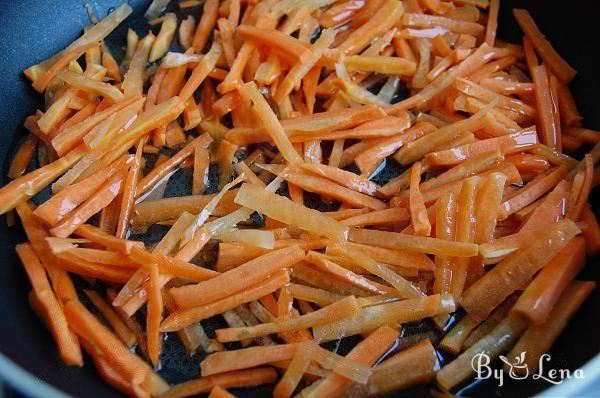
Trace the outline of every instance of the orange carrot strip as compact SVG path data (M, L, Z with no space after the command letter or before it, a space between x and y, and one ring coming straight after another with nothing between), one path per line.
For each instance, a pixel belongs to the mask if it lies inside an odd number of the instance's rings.
M570 66L555 50L549 42L545 38L528 11L521 9L514 9L513 14L519 25L526 35L530 40L536 51L551 70L559 79L562 83L569 83L575 76L577 71Z
M310 192L314 192L325 195L331 198L336 199L349 204L355 207L367 207L373 210L382 210L388 207L384 202L366 195L344 187L333 182L327 179L311 175L295 169L284 171L284 167L278 167L275 165L263 165L261 167L280 176L286 180Z
M146 328L148 352L154 367L157 367L161 348L161 335L159 330L162 317L163 305L162 295L158 280L159 278L159 273L158 266L154 263L149 265L149 272L150 276L149 285L149 294L147 312Z
M197 146L206 146L212 142L212 139L210 135L205 133L189 143L175 155L165 162L155 168L137 183L135 194L136 199L139 198L167 175L185 159L193 154Z
M125 345L130 348L136 343L136 339L134 334L114 310L96 291L88 290L83 290L86 295L94 305L102 314L102 315L108 322Z
M62 220L50 230L52 235L60 237L67 237L96 213L109 204L117 195L121 189L125 174L124 170L116 173L105 182L98 190L95 195L88 199L80 206Z
M126 238L132 211L134 206L134 202L136 194L136 187L141 170L142 158L142 152L145 140L141 139L137 147L133 162L129 170L126 178L124 184L122 199L120 205L120 211L115 235L117 238L124 239Z
M71 167L82 158L85 152L84 146L80 146L66 155L60 158L55 161L22 176L12 181L0 189L0 214L3 214L12 209L18 204L28 199L40 191Z
M193 70L192 73L185 83L179 94L179 98L187 102L214 68L222 52L221 48L217 42L215 41L208 52L197 65Z
M541 358L551 347L563 330L570 319L584 302L595 287L595 282L572 281L564 291L558 300L550 313L547 321L541 324L529 326L517 343L508 354L507 358L524 358L523 362L518 365L528 366L529 371L538 372L538 367L542 360ZM517 372L522 374L523 370L516 366Z
M436 353L434 348L429 339L424 340L405 349L377 365L373 370L373 372L367 384L361 385L356 383L343 397L347 398L352 397L361 398L365 398L370 396L383 395L410 388L412 386L429 382L435 377L436 359Z
M71 301L65 305L64 310L69 324L78 335L88 341L107 358L111 358L111 362L119 372L121 372L133 385L149 386L152 391L146 391L151 394L163 394L168 388L168 384L158 375L139 357L128 350L127 347L78 301Z
M575 201L570 200L569 207L567 211L567 216L575 221L579 220L583 208L587 202L592 188L592 183L594 172L594 163L591 154L586 154L583 162L585 167L584 172L584 177L581 186L581 188L578 193ZM572 190L575 185L575 183L573 183Z
M475 177L469 177L463 181L461 189L457 199L456 227L455 234L455 240L458 242L474 242L475 212L475 205L477 193L479 186L479 179ZM452 277L450 291L456 302L459 302L464 290L469 269L469 258L459 258L454 260L452 268Z
M219 386L216 386L210 391L209 398L235 398L235 396Z
M52 145L58 154L62 156L77 146L81 141L85 135L95 127L107 119L112 115L140 100L140 98L136 96L132 96L132 97L113 105L108 108L96 113L90 117L81 121L78 123L61 130L52 140Z
M547 321L552 309L563 292L583 267L585 263L585 242L583 238L575 237L559 252L549 261L535 278L527 287L515 305L511 310L512 315L519 316L526 320L531 324L539 325Z
M404 8L402 4L394 1L385 1L376 9L374 14L366 19L364 24L361 25L350 34L344 42L337 46L338 50L346 55L353 55L361 52L370 43L373 38L381 33L389 30L401 17L404 12Z
M436 219L436 237L439 239L454 240L455 234L456 210L456 198L453 193L449 192L439 198L435 205ZM453 264L453 259L441 254L435 256L435 264L433 292L440 294L446 294L450 293L453 273L451 268Z
M415 162L411 168L410 185L410 191L409 204L411 219L415 235L425 236L429 236L431 232L431 226L421 192L419 188L422 167L420 162Z
M528 128L516 133L508 135L479 141L443 151L430 153L426 155L426 159L431 166L448 166L453 165L480 155L486 152L496 150L505 155L520 152L534 147L538 144L536 131L532 128Z
M303 62L308 62L312 56L312 52L306 44L291 36L286 35L280 31L273 29L263 29L249 25L241 25L237 27L236 32L242 39L247 40L267 46L272 50L293 59Z
M221 300L213 302L204 306L196 307L186 310L173 313L166 318L163 322L160 329L163 332L175 331L181 329L199 321L232 309L242 304L256 300L280 288L289 282L289 274L285 271L279 271L267 279L245 290L241 291Z
M355 229L350 231L349 240L353 242L372 245L389 249L402 250L439 255L462 257L471 257L477 255L477 245L471 243L461 242L452 242L436 238L415 236L406 234L373 230L361 229Z
M25 140L21 144L12 159L10 167L7 176L12 179L15 179L23 175L31 162L36 151L38 143L38 139L35 135L30 133Z
M104 246L108 249L127 254L129 254L134 247L143 247L144 246L142 242L133 241L129 241L117 238L108 234L102 230L89 224L83 224L77 228L74 234L90 240L91 240Z
M72 49L63 53L60 59L59 59L33 82L32 87L40 93L44 91L49 83L56 77L57 73L71 62L71 61L76 60L85 52L90 49L98 46L98 43L92 42Z
M244 370L267 364L287 360L291 360L297 351L298 344L278 344L280 345L250 347L236 350L218 352L208 355L200 364L201 373L204 377L213 375L228 374L224 372Z
M582 211L581 217L581 221L586 223L587 227L583 231L583 236L585 240L586 244L586 251L589 255L593 256L600 252L600 226L588 202L584 207Z
M53 226L60 222L64 217L96 192L100 187L108 179L120 170L122 170L131 159L128 156L123 158L83 180L70 186L54 195L35 210L34 214L43 220L49 225Z
M360 306L353 295L348 297L305 315L283 319L278 319L274 322L239 328L216 329L217 339L222 342L227 342L238 341L246 337L251 338L263 336L276 333L292 331L321 325L354 315L360 311Z
M16 250L26 271L32 285L35 296L43 309L48 326L54 337L62 360L69 366L83 366L83 360L78 341L69 328L65 315L56 297L52 291L43 267L39 259L30 244L24 243L16 246Z
M214 29L217 23L218 16L219 0L207 0L204 4L202 14L192 40L192 47L194 47L198 53L202 53L210 37L211 33Z
M549 171L548 173L538 176L531 181L514 196L502 203L498 217L499 220L503 220L507 218L512 214L528 205L539 198L553 187L569 173L568 169L563 166L559 166L559 167Z
M476 356L484 353L491 358L495 358L504 351L513 345L525 330L527 325L521 321L506 317L489 333L483 337L472 346L461 354L451 362L445 365L436 375L437 383L445 390L449 390L464 381L473 376L475 371L470 365Z
M298 346L296 351L285 373L273 390L273 396L276 398L287 398L291 397L294 391L301 380L308 367L313 359L314 353L316 349L316 345L311 341L306 341Z
M192 380L172 386L166 393L162 395L162 398L181 398L189 396L208 393L217 386L224 388L234 388L249 387L273 383L277 378L277 372L272 368L267 367L263 368L246 369L239 371L235 371L217 374L216 375Z
M539 235L527 248L504 260L472 285L464 294L462 300L462 305L469 314L477 319L484 319L490 312L513 292L525 283L541 268L557 254L567 244L570 239L580 232L573 222L567 220L555 224ZM502 277L510 274L510 278Z
M319 164L313 164L306 163L299 165L302 169L335 182L343 186L368 195L373 195L376 191L376 184L363 177L362 177L350 172L330 166Z
M532 77L534 82L536 102L538 110L540 129L540 141L552 148L557 148L558 142L558 130L560 126L555 123L550 85L547 71L544 65L540 65L533 68L532 72Z
M372 333L355 347L346 357L349 360L370 366L382 356L395 342L400 332L387 326L382 326ZM352 387L353 383L351 380L335 372L333 372L328 376L315 388L311 390L311 396L318 397L322 397L339 396Z
M474 97L485 102L490 102L497 98L497 107L518 113L530 117L534 117L538 114L535 108L520 100L512 97L499 94L478 84L462 78L457 78L453 86L455 88L462 93L469 96Z
M566 215L567 196L570 186L568 182L563 180L558 183L537 208L533 210L531 214L520 230L520 232L524 232L542 229L550 223L556 223Z
M363 174L371 174L387 156L391 155L400 148L408 145L420 138L435 131L435 127L427 122L419 122L403 132L387 138L379 140L371 147L359 153L354 159L355 162Z
M262 122L271 138L286 160L289 165L294 166L303 163L300 157L293 147L286 134L282 125L256 86L255 82L251 82L244 85L240 93L251 100L254 105L253 109L256 115Z
M304 258L304 251L297 247L293 246L265 254L218 276L209 281L193 285L171 288L170 293L173 299L177 304L179 309L187 309L200 306L225 298L229 294L238 292L244 290L266 278L271 274L290 267Z
M488 20L486 29L485 40L486 44L491 47L494 47L497 30L498 22L498 18L500 2L499 0L491 0L488 13Z
M410 212L405 208L391 208L387 209L369 212L343 219L341 223L345 225L352 226L383 225L388 224L396 224L410 221Z
M561 119L565 125L571 127L580 125L580 121L582 118L579 113L577 106L571 92L566 84L559 82L557 86L559 111Z

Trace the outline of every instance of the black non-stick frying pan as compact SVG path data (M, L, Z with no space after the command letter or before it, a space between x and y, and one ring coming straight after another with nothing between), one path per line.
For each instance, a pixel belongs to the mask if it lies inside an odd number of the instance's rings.
M0 379L28 396L37 397L115 397L120 395L105 385L89 363L82 369L67 367L60 361L52 338L30 309L27 300L29 284L14 252L14 245L25 240L19 227L7 228L4 217L0 223ZM89 2L101 18L123 0L31 0L11 1L0 1L0 120L0 159L4 176L16 143L24 135L23 119L41 106L40 95L34 92L21 74L23 69L48 57L62 49L78 36L89 22L83 3ZM558 51L580 72L571 86L587 127L600 129L600 79L598 75L598 21L595 2L590 0L553 1L549 0L501 0L500 39L520 43L521 33L510 12L513 7L528 8ZM476 383L460 391L467 396L526 397L545 391L546 396L600 396L600 357L594 359L600 350L598 315L600 311L600 293L597 289L574 317L551 351L552 359L545 367L572 370L584 366L585 380L569 380L557 387L543 380L506 381L500 389L494 381ZM169 358L161 372L171 383L198 376L197 359L190 360L175 343L166 343ZM134 0L128 1L135 11L125 24L142 31L141 16L150 1ZM587 267L581 279L600 281L600 260L589 259ZM429 388L421 387L394 396L411 397L430 397ZM122 26L110 36L109 45L123 44L126 27ZM269 388L233 392L246 396L269 396ZM593 202L600 208L596 197Z

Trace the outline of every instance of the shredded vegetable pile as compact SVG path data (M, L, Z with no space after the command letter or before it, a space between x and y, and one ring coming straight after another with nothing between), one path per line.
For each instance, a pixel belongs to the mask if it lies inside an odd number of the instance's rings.
M499 0L218 0L154 1L146 15L153 30L141 35L129 29L124 58L118 63L104 39L133 12L126 4L99 21L90 9L92 25L63 51L24 71L35 90L44 95L46 107L25 119L29 133L16 152L8 174L12 181L0 189L0 210L13 223L16 211L29 241L15 248L32 283L29 300L54 337L61 358L69 366L83 366L85 350L106 382L125 393L141 397L181 397L209 392L211 397L232 397L226 389L272 384L274 397L372 397L426 383L438 391L454 391L474 376L471 359L483 351L493 358L503 353L532 372L596 284L574 280L588 256L600 253L600 228L587 199L597 183L600 133L583 127L568 85L577 72L554 50L526 10L513 10L525 37L520 45L496 40ZM166 333L176 333L190 355L202 355L198 378L172 386L159 375L162 343ZM406 326L420 321L431 325L441 337L414 336L406 348ZM186 171L185 197L164 196L172 176ZM352 336L357 344L344 357L322 344ZM131 238L152 228L167 231L159 240L145 243ZM206 331L201 321L221 316L227 327ZM449 360L440 364L435 350L445 351ZM47 186L48 200L36 200Z

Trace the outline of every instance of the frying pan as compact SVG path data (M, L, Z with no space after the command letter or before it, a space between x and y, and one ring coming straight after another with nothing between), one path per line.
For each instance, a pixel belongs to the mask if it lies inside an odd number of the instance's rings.
M30 397L119 397L119 393L106 386L96 374L89 360L83 369L66 367L59 359L51 336L29 308L26 295L30 287L13 247L26 239L19 227L8 228L3 218L0 225L0 378L15 389ZM25 117L41 106L41 98L23 77L22 70L58 52L78 36L89 22L82 0L42 1L44 0L1 1L0 21L0 159L4 176L16 144L25 134L22 124ZM515 7L528 8L557 49L579 72L571 87L587 127L600 129L600 82L598 78L597 17L594 1L502 0L499 37L509 42L520 42L521 33L509 10ZM542 380L507 381L500 389L494 381L480 382L463 387L460 393L469 396L523 397L538 394L555 397L574 396L600 396L600 341L597 330L600 307L600 289L596 289L572 320L551 351L552 358L546 368L573 370L584 366L585 380L568 380L556 387ZM189 359L175 341L167 341L164 347L170 360L165 362L161 374L173 383L198 376L198 358ZM124 40L127 26L132 26L140 32L144 29L141 16L150 1L130 0L135 13L107 41L117 54ZM99 17L104 17L111 9L120 5L121 0L87 0L92 4ZM580 279L600 281L599 259L589 259L587 267ZM394 395L405 397L431 397L426 386ZM234 391L235 395L254 396L269 396L270 388ZM597 196L593 201L598 206Z

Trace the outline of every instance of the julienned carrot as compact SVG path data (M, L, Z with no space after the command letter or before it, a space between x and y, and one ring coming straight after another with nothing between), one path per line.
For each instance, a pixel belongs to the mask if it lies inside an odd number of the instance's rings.
M531 324L539 325L546 321L559 297L583 267L585 262L585 240L579 237L574 237L568 244L549 261L531 283L527 287L511 311L512 315L519 316L526 320Z
M12 181L0 189L0 203L3 203L0 207L0 214L3 214L12 209L19 203L28 199L40 191L71 167L86 153L85 146L81 145L64 156L44 166L22 176Z
M413 298L401 301L384 303L363 308L359 314L334 322L313 328L313 332L315 340L323 342L337 339L362 333L368 333L383 325L393 325L421 320L430 317L441 315L446 315L455 310L455 303L451 295L432 295L419 298Z
M292 59L302 62L308 62L312 56L312 51L308 46L298 40L279 31L274 29L262 29L254 26L246 25L241 25L236 28L236 33L242 38L268 47L274 51Z
M471 365L473 358L482 353L487 354L490 358L494 358L514 344L527 327L526 323L506 317L487 335L461 354L454 360L445 366L437 373L436 378L438 384L445 390L449 390L459 384L473 375L475 371Z
M159 357L161 348L161 335L159 329L162 318L163 306L163 302L161 288L159 285L159 272L158 267L155 263L148 266L150 275L149 284L149 296L147 310L146 328L148 352L154 367L158 366Z
M376 191L376 184L363 177L357 175L353 173L334 167L326 165L311 163L304 163L299 166L304 170L307 171L335 182L341 185L367 195L373 195Z
M68 366L83 366L83 360L80 348L77 339L70 330L62 308L52 290L49 283L43 266L30 244L26 243L15 246L18 254L30 280L37 300L42 308L45 318L57 344L61 358Z
M600 226L588 202L583 208L581 216L581 221L585 223L586 227L583 231L583 236L585 240L586 244L586 250L588 254L593 256L600 252Z
M260 167L269 171L302 188L307 191L321 194L326 196L349 204L355 207L367 207L373 210L383 210L388 206L380 200L337 184L328 179L309 174L296 169L288 169L284 166L274 165L263 165Z
M133 163L129 169L124 185L117 227L115 234L117 238L125 239L126 237L136 194L136 187L141 170L142 164L142 153L145 139L141 139L138 145L133 159Z
M204 5L202 15L199 22L193 37L191 46L195 48L197 52L202 53L210 37L212 31L216 25L217 21L219 4L218 0L209 0Z
M74 234L95 242L111 250L123 253L129 254L134 247L144 247L143 242L120 239L108 234L102 230L89 224L83 224L77 228Z
M236 350L219 352L209 355L201 362L200 367L201 373L203 377L222 374L228 374L224 372L229 372L252 368L270 363L292 359L297 350L298 344L280 344L272 346L260 346L252 347Z
M551 148L557 148L558 146L560 124L557 124L554 115L552 99L548 74L545 65L540 65L533 68L532 72L532 77L534 84L535 97L539 115L540 125L540 141Z
M454 240L456 227L455 228L456 214L456 195L449 192L439 198L435 205L436 225L436 237L439 239ZM435 256L435 262L433 292L440 294L443 293L450 293L453 275L452 268L454 261L451 257L440 253Z
M485 40L486 44L491 47L494 47L497 30L498 22L498 18L500 2L499 0L491 0L489 8L488 20L486 29Z
M488 152L483 152L470 157L454 167L436 177L427 180L421 183L420 188L421 191L425 191L445 184L450 183L469 176L478 174L498 164L503 158L501 152L492 150Z
M535 129L530 128L505 136L484 140L443 151L430 153L425 157L431 166L450 166L482 154L486 152L497 150L504 155L509 155L513 153L520 152L534 147L538 143Z
M360 289L376 294L394 293L394 290L385 285L370 280L347 269L328 259L322 254L310 251L307 255L307 261L314 265L316 268L334 276L338 279L345 281L351 285L355 286Z
M510 359L523 357L523 361L518 364L528 367L529 371L537 372L541 361L541 356L549 350L564 328L570 319L584 302L595 287L595 282L572 281L566 288L549 314L549 319L542 324L529 326L525 332L507 356ZM517 374L522 373L523 369L519 366L515 367Z
M404 8L401 3L390 1L385 1L380 7L375 9L375 13L363 24L352 32L343 43L337 46L338 50L347 55L352 55L360 53L369 43L377 35L390 29L400 18L404 12Z
M350 261L350 262L372 274L377 276L395 288L400 296L404 298L414 298L423 297L424 293L413 284L394 272L391 268L384 264L379 263L363 253L359 250L357 250L355 245L341 244L339 247L338 252L344 253L343 257Z
M109 322L111 326L124 344L130 349L135 344L136 340L135 336L133 333L109 304L95 291L89 290L85 290L84 292L93 304L101 312L103 317Z
M235 198L235 202L241 205L257 211L271 218L291 225L295 225L305 230L337 240L343 240L347 238L348 228L340 223L314 210L307 208L288 199L269 192L264 189L248 184L243 184Z
M421 177L421 169L422 167L420 162L416 162L412 165L410 180L410 189L409 204L411 219L415 235L425 236L429 236L431 232L431 225L427 216L427 212L419 186Z
M160 396L163 398L181 398L193 395L209 393L216 386L223 388L231 388L250 387L265 384L273 383L277 377L277 373L273 368L265 367L265 368L243 369L245 370L222 373L207 377L203 377L172 386L168 391Z
M483 319L498 305L507 297L526 282L567 244L569 240L581 232L570 219L555 224L539 235L526 250L522 250L504 260L472 285L463 295L462 305L468 313L478 319Z
M544 174L538 176L527 184L523 189L519 190L517 194L509 199L503 202L500 208L498 219L503 220L509 217L510 215L523 208L537 199L550 190L568 174L568 170L565 166L560 166Z
M298 384L302 378L313 358L316 347L315 343L311 341L307 341L299 344L294 355L284 375L273 390L273 396L276 398L286 398L291 397Z
M366 105L350 108L329 110L325 112L316 113L311 115L301 116L291 119L285 119L281 120L281 124L285 131L290 135L294 132L299 135L303 135L315 133L323 133L340 130L348 129L369 121L377 119L385 116L385 112L379 106L373 105ZM237 129L234 128L227 133L225 138L230 142L241 145L246 145L271 140L270 135L266 128L255 128L249 129L245 128Z
M356 226L379 225L403 223L410 221L410 214L406 208L396 207L387 209L369 212L340 220L342 224L350 226Z
M521 9L514 9L513 14L519 25L534 46L536 51L556 76L564 83L569 83L575 76L577 72L558 54L539 29L528 11Z
M36 136L30 133L27 137L24 142L22 142L14 156L7 174L9 178L15 179L19 177L24 174L31 161L32 160L36 150L38 142L38 140Z
M100 187L96 193L61 221L53 227L50 231L52 235L60 237L67 237L76 230L79 226L83 224L91 217L101 209L108 205L117 195L120 191L125 177L125 169L116 173L112 176Z
M455 225L455 240L458 242L474 242L476 199L481 181L476 177L469 177L463 181L461 189L457 199L457 205ZM456 258L452 266L452 278L450 288L450 292L453 296L455 301L459 302L464 290L469 272L469 263L471 259L467 258Z
M142 94L143 92L144 77L146 70L146 64L148 60L151 48L155 38L152 32L149 32L137 45L126 73L125 73L122 85L123 91L126 97L129 97Z
M567 203L567 198L571 183L564 180L558 183L554 188L544 199L540 199L541 203L538 207L533 210L521 228L519 232L525 232L543 228L550 223L556 222L566 215Z
M443 127L432 133L428 134L421 138L400 149L394 157L400 164L405 165L412 163L422 158L437 147L445 144L451 141L460 133L464 131L473 131L482 127L485 122L485 115L494 105L493 101L483 109L469 118Z
M402 18L402 25L422 28L441 27L446 28L456 33L463 34L469 34L477 36L481 35L485 28L481 25L474 22L463 21L459 21L446 17L429 15L418 13L405 13Z
M592 183L594 172L594 163L590 154L586 154L584 159L582 162L584 167L576 174L582 174L584 175L581 181L581 185L579 190L575 192L576 186L577 175L572 185L571 189L572 191L569 200L567 212L567 216L575 221L579 219L584 206L587 202L592 188Z
M380 363L374 367L373 372L367 384L362 385L356 384L342 396L345 398L359 398L382 395L405 389L418 384L427 383L435 378L435 371L437 364L437 358L435 350L430 340L426 339L416 344L412 345Z
M396 152L399 148L403 147L424 136L435 131L435 127L428 123L419 122L405 131L390 137L379 140L374 140L373 145L366 148L353 159L363 174L370 175L386 157Z
M304 251L296 246L293 246L272 252L263 255L220 275L216 278L206 282L193 285L172 288L169 292L180 309L187 309L210 303L224 298L229 294L238 292L244 290L266 278L272 274L290 267L304 258Z
M284 332L302 329L309 327L314 327L354 315L360 311L360 307L353 295L324 307L318 310L301 316L278 321L271 323L264 323L259 325L242 328L216 329L217 339L222 342L227 342L238 341L244 338L253 338L275 333Z
M130 352L124 344L103 325L78 301L71 301L64 306L65 314L71 328L82 338L87 340L106 357L110 358L116 370L124 375L132 384L137 385L147 391L148 394L157 395L165 393L168 389L168 384L157 374L153 372L149 365L136 355Z
M499 206L501 202L506 180L506 176L500 173L492 173L482 182L476 197L474 212L475 224L473 234L473 239L474 243L480 244L489 242L493 239L496 226ZM484 271L483 263L479 257L470 260L467 284L469 285L475 280L482 276Z
M245 290L239 292L228 297L205 305L174 313L167 317L162 323L161 328L161 332L175 331L193 324L193 323L234 308L245 303L256 300L265 295L271 293L285 285L290 280L287 271L279 271L267 279Z
M212 398L235 398L235 396L219 386L214 386L210 392L209 397Z
M47 230L35 216L32 209L28 203L20 203L16 209L19 216L28 239L31 243L34 250L42 262L51 281L54 291L61 302L64 303L77 298L77 294L74 286L67 272L58 267L57 260L53 254L50 246L46 239L49 235Z
M52 196L51 198L35 209L34 214L51 226L55 225L63 219L70 212L85 201L99 189L105 181L117 172L125 167L131 161L131 157L123 157L123 158L83 180L70 186L58 193Z
M65 251L56 253L57 262L57 266L66 271L71 272L86 277L99 279L107 282L118 283L124 283L128 281L134 272L133 269L120 266L118 267L89 261L77 256L69 251Z
M135 205L132 220L132 224L136 226L151 225L158 222L176 219L184 212L195 214L199 213L202 209L216 194L209 194L207 195L195 195L180 197L144 201ZM215 209L213 215L218 216L223 216L232 212L238 209L239 205L235 204L233 200L237 194L238 190L234 189L226 193Z
M350 230L349 240L357 243L368 244L381 247L398 250L406 250L416 252L438 255L443 255L459 257L469 257L477 255L477 244L461 242L451 242L436 238L415 236L391 232L362 229Z
M193 154L197 146L207 146L213 141L209 134L205 133L189 143L174 156L167 161L156 167L142 179L137 183L136 192L136 198L139 198L173 170L179 164L185 159Z
M396 330L386 326L383 326L373 332L355 347L346 357L347 359L370 366L392 346L400 333ZM333 372L321 381L317 387L311 390L311 396L318 397L322 397L339 396L352 387L353 383L350 379L344 377L335 372Z

